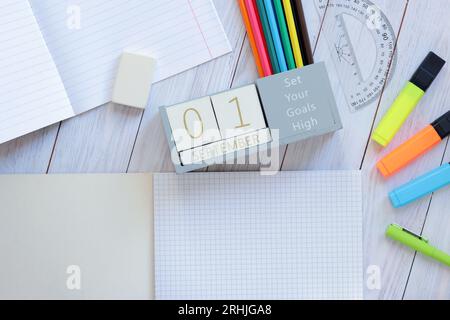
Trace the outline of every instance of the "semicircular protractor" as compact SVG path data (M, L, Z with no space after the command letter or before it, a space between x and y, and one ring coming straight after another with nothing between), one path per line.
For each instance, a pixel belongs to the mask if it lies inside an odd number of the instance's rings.
M396 35L389 21L385 15L378 7L368 0L315 0L316 8L322 16L326 13L327 18L323 24L321 32L324 36L329 47L339 80L351 111L357 111L375 101L380 95L396 63L396 54L394 50L396 41Z

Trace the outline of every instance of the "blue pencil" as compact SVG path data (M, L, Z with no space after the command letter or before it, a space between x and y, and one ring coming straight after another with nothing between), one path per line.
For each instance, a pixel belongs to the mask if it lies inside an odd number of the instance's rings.
M277 21L273 5L272 0L264 0L264 3L271 31L274 44L277 57L279 64L280 71L283 72L288 70L280 35L278 28Z

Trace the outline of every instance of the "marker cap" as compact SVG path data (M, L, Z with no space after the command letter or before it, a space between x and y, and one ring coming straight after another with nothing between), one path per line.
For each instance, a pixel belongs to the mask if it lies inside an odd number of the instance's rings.
M389 197L393 207L396 208L398 208L404 205L400 198L399 197L395 191L389 193Z
M450 111L448 111L448 112L439 118L431 124L436 131L442 139L446 138L450 133Z
M406 205L414 201L440 189L450 184L450 165L448 163L422 176L417 178L406 184L392 191L389 195L392 205L396 208Z
M420 88L424 91L428 89L446 63L446 61L441 58L433 52L430 52L422 63L412 77L410 81Z

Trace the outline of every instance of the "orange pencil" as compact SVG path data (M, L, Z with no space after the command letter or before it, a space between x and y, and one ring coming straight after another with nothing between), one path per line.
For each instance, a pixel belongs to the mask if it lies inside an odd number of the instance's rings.
M264 73L262 67L260 58L256 45L252 28L251 27L250 22L248 16L247 8L245 6L244 0L238 0L241 13L247 31L248 37L252 51L254 56L257 69L260 77L264 77Z

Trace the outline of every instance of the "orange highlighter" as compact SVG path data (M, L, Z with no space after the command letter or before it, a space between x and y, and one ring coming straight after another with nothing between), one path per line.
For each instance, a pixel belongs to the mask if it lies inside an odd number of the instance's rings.
M386 178L390 177L405 167L416 159L430 150L450 134L450 110L448 112L426 127L406 142L391 152L377 163L377 167L381 174Z

